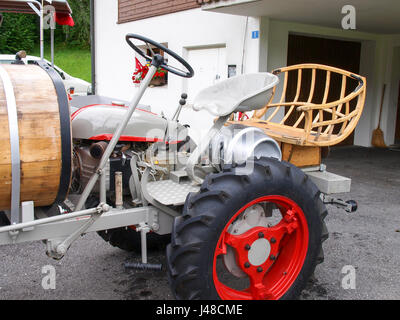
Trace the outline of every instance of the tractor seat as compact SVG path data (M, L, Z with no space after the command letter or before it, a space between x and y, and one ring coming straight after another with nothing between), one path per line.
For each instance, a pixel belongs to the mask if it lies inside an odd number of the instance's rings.
M201 91L196 97L193 104L194 111L206 110L216 116L225 116L237 112L245 112L264 108L271 98L273 94L273 89L279 82L279 78L271 73L257 73L238 76L222 81Z

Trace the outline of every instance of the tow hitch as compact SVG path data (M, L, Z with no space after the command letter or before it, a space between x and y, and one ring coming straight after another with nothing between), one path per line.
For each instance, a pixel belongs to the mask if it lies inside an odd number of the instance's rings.
M358 205L356 201L355 200L351 200L345 201L341 199L335 198L325 194L321 193L321 198L324 204L334 205L335 206L340 209L344 209L345 211L349 213L353 213L357 211L358 207Z

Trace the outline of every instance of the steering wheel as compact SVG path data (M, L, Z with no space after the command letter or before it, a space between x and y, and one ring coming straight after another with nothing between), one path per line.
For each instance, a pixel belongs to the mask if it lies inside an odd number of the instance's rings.
M160 44L148 38L135 34L126 34L126 40L129 46L136 52L147 60L150 60L156 67L160 67L167 71L179 76L186 78L190 78L194 76L194 71L192 67L181 57L177 54L171 50ZM165 63L164 59L159 55L154 53L150 45L151 45L163 51L175 59L184 66L186 70L181 70ZM152 55L150 56L134 45L131 39L136 39L141 41L145 43Z

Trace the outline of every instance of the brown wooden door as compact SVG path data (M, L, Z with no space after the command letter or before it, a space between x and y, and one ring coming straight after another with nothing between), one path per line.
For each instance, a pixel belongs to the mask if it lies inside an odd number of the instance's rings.
M327 65L343 69L358 74L360 66L361 42L355 42L296 35L289 35L288 44L288 49L287 66L306 63L314 63ZM325 79L322 74L317 74L315 92L312 102L317 103L321 103L324 94L325 84ZM340 96L341 86L341 76L335 77L333 76L331 80L331 90L329 95L328 102L338 100ZM311 69L309 74L304 73L302 81L302 87L299 101L307 101L309 93L309 89L311 84ZM287 95L286 97L287 101L293 101L296 91L297 85L297 81L296 77L289 77ZM354 131L347 139L339 145L353 145L354 141ZM352 111L355 107L355 103L350 106ZM348 94L355 88L348 88Z
M400 81L399 83L399 90L398 103L397 112L396 127L395 138L395 142L396 144L400 144Z

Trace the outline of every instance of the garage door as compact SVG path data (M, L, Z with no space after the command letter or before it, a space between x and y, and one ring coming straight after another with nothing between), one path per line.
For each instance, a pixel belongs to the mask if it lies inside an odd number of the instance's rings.
M288 50L287 65L291 65L307 63L314 63L328 65L339 68L359 74L361 49L361 42L345 41L298 35L289 35L288 44ZM321 103L324 93L325 85L325 81L324 77L317 74L317 81L314 98L312 102L317 103ZM337 79L332 78L331 85L331 93L328 102L336 100L340 97L341 85L341 80L339 76ZM301 101L307 101L309 89L311 81L311 73L303 75L302 86ZM294 76L291 80L289 77L287 101L291 101L296 94L297 81ZM354 139L354 131L347 139L339 145L353 145ZM355 102L351 106L352 111L355 107ZM353 90L348 87L349 93Z

